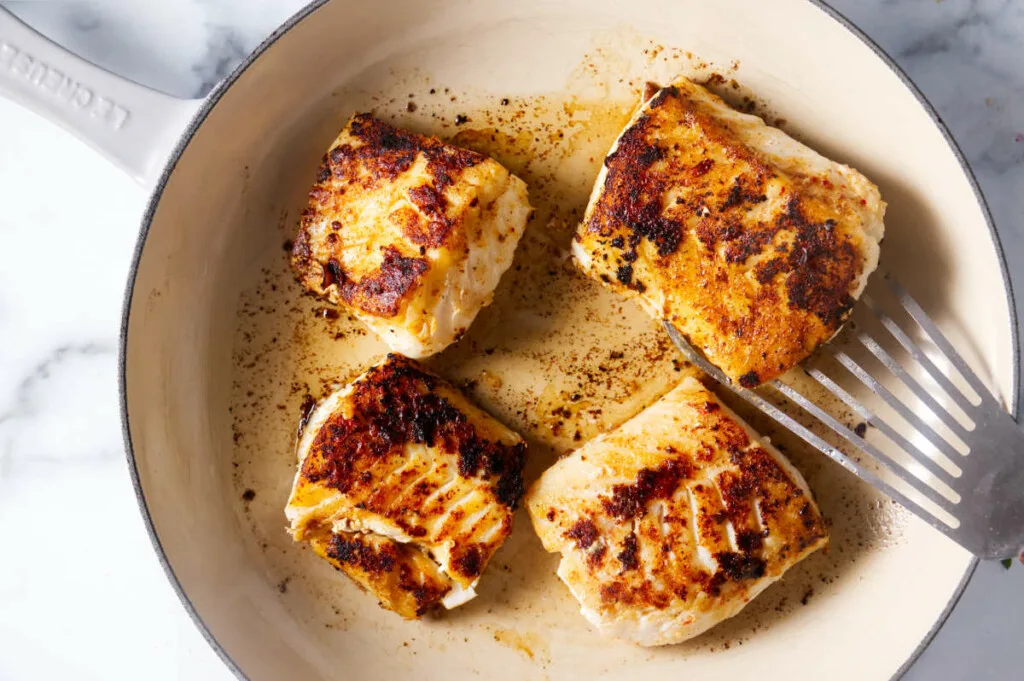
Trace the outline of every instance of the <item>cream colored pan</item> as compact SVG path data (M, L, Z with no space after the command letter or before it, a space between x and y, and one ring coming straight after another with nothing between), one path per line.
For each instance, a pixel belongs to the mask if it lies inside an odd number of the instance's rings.
M1013 403L1018 352L1011 295L996 235L971 174L932 110L886 57L831 9L801 0L591 0L491 2L482 0L337 1L312 4L288 22L202 103L179 102L118 79L62 52L6 15L0 16L0 88L72 128L155 189L144 219L124 308L121 385L127 450L139 499L158 554L196 623L236 674L255 680L328 679L748 679L871 681L897 677L935 633L975 566L968 554L822 457L794 444L789 449L832 523L832 547L800 565L733 620L682 646L647 651L601 640L584 621L524 517L485 574L478 599L458 610L410 624L389 613L285 534L282 510L295 466L293 439L303 402L361 371L384 347L357 324L323 309L291 281L285 250L321 154L352 111L361 110L492 153L527 180L538 212L494 300L462 341L431 362L437 370L465 386L478 402L530 439L530 477L582 440L626 418L668 388L679 375L677 355L656 323L572 271L566 245L604 153L646 82L682 72L711 83L741 106L750 106L825 154L854 165L879 184L888 203L886 263L939 321L996 391ZM178 141L165 167L160 155Z

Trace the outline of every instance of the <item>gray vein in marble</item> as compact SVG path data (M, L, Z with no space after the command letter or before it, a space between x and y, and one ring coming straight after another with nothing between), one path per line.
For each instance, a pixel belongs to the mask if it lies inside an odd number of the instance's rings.
M113 364L116 359L116 346L105 340L59 346L28 372L15 389L7 409L0 413L0 478L10 473L16 459L36 463L64 463L71 461L107 460L120 454L120 444L115 437L113 447L109 446L108 428L99 428L98 432L81 439L72 426L62 433L44 432L38 430L49 425L43 417L48 416L59 422L65 421L63 416L81 416L74 410L81 410L83 406L102 409L105 405L76 405L76 398L89 397L88 393L75 395L73 390L63 390L62 381L74 383L74 371L81 371L80 364L101 361L104 365ZM89 439L95 445L92 449L76 450L80 445L87 444ZM93 373L107 373L106 365L93 369ZM61 425L66 425L73 420L69 418Z
M89 357L116 354L116 347L100 342L88 342L86 343L65 345L57 348L34 367L30 371L19 383L15 391L12 408L0 413L0 426L16 418L32 415L31 401L40 384L51 379L55 371L57 371L71 359L77 357Z
M202 97L208 92L219 82L229 75L233 70L249 53L250 48L238 33L229 27L219 26L207 26L207 47L205 56L192 67L193 73L199 78L199 82L192 94L196 97Z

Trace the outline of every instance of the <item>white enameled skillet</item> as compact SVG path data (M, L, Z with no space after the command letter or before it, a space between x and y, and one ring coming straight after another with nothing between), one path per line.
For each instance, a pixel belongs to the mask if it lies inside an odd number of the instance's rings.
M721 678L881 680L898 677L935 634L976 565L971 557L923 524L860 492L827 462L812 463L811 483L836 526L831 554L762 597L767 602L718 635L681 647L647 652L602 641L586 627L522 521L488 589L463 613L409 625L386 614L285 537L280 509L291 476L290 443L268 436L238 456L239 334L241 300L251 305L267 271L286 270L281 249L321 153L354 107L403 97L413 82L484 96L529 98L564 91L590 66L630 70L615 50L631 51L644 40L724 66L806 142L859 168L879 184L888 202L886 259L895 272L955 339L976 368L1011 407L1015 405L1018 349L1012 297L998 238L971 172L936 114L892 61L847 21L821 2L741 0L591 0L492 2L481 0L382 0L370 2L313 2L283 25L203 101L179 101L116 77L62 50L0 10L0 91L65 126L151 189L126 292L121 339L121 387L125 444L140 506L164 569L204 635L238 677L254 679L490 678ZM263 484L248 501L239 498L241 484ZM371 352L346 341L335 352ZM854 531L871 534L859 549Z

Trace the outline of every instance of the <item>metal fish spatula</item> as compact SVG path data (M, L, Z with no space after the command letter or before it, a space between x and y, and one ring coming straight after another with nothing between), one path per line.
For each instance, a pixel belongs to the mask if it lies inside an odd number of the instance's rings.
M671 324L665 324L672 339L692 363L813 446L981 558L1002 559L1018 555L1024 548L1024 432L982 383L954 347L906 290L889 274L877 272L842 333L803 363L803 373L799 369L754 390L734 384L687 342Z

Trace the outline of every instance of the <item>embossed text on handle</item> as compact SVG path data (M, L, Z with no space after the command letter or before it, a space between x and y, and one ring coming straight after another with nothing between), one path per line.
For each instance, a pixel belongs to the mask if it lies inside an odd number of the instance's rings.
M85 85L74 80L49 64L37 58L8 42L0 41L0 78L20 79L33 85L46 93L48 97L73 111L77 111L94 119L113 130L120 130L130 118L130 111L124 106Z

